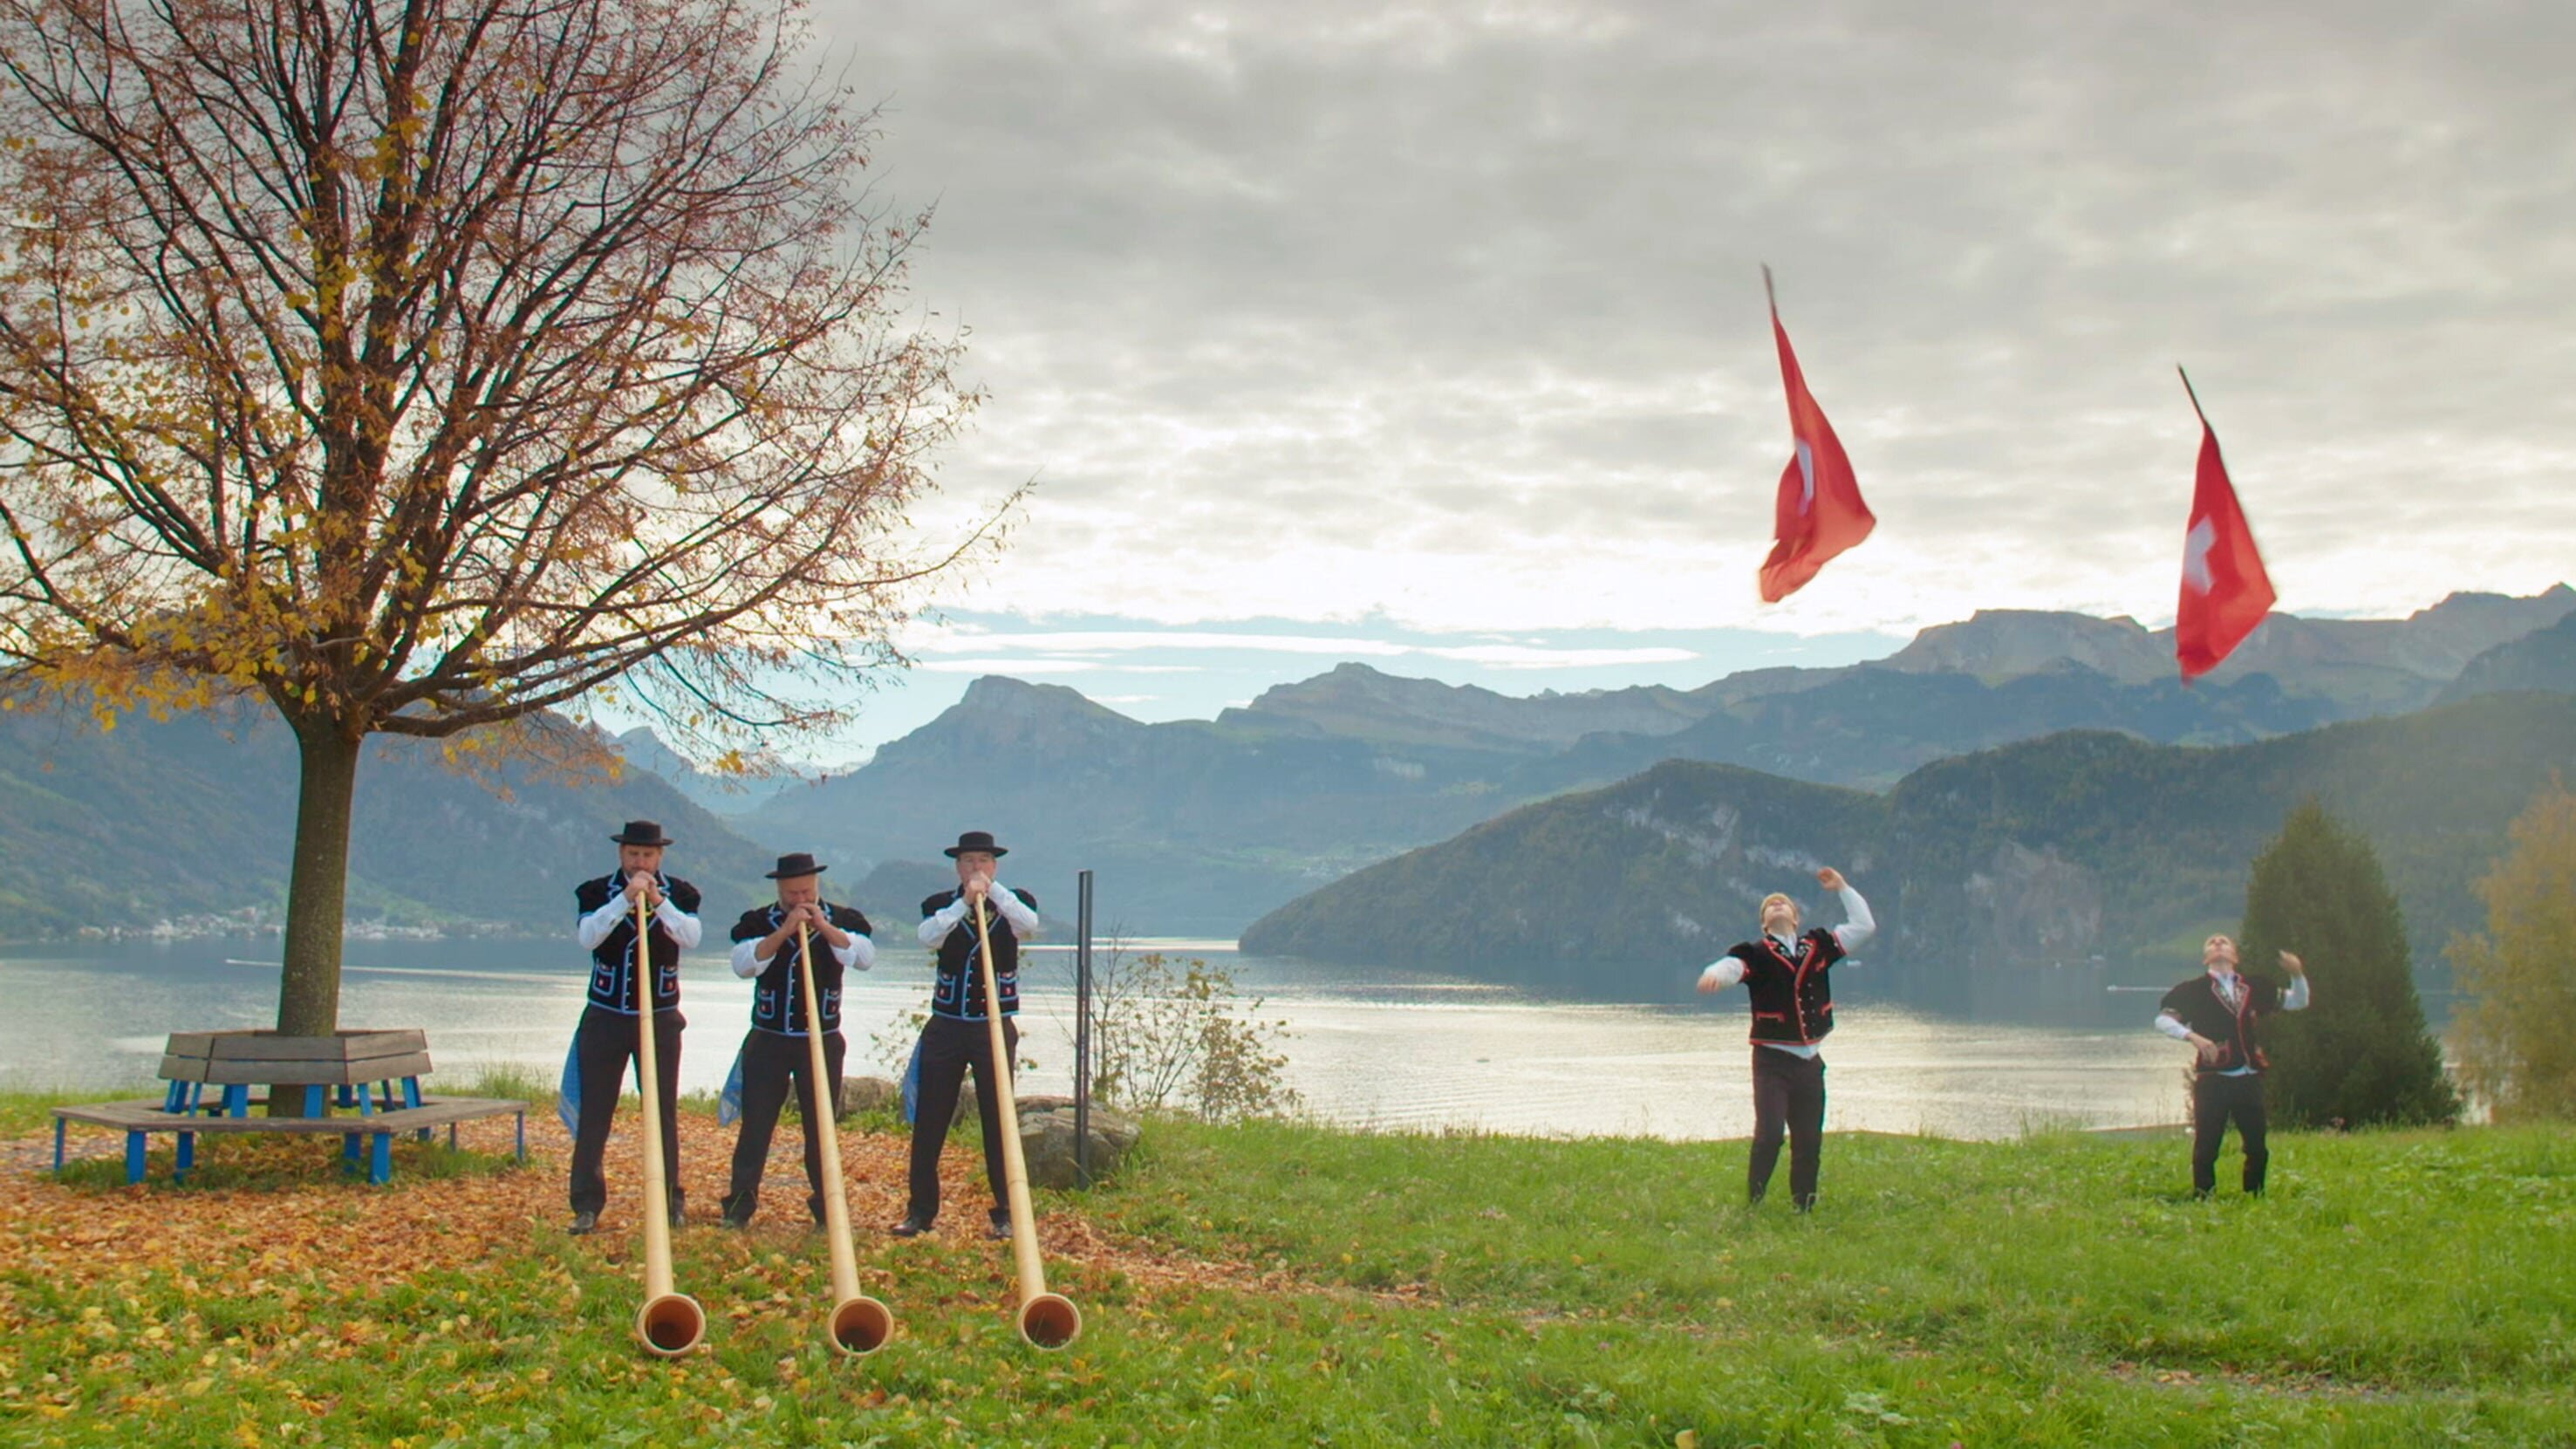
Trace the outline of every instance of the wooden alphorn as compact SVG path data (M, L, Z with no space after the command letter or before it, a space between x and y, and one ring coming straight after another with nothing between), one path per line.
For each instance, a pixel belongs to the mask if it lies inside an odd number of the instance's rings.
M658 1053L653 1006L653 971L649 949L649 915L641 896L636 901L635 979L639 1005L637 1059L641 1079L644 1209L644 1300L634 1320L634 1337L650 1354L674 1358L694 1348L703 1338L706 1315L695 1299L674 1291L668 1218L667 1165L664 1159L658 1086Z
M804 1000L813 1114L806 1129L816 1133L822 1179L821 1193L825 1233L829 1240L832 1303L825 1321L825 1338L835 1351L851 1357L875 1352L892 1336L894 1318L887 1306L859 1290L837 1134L837 1102L828 1099L831 1087L819 1000L811 958L811 937L804 923L798 923L799 973Z
M1018 1290L1017 1326L1024 1340L1041 1349L1058 1349L1071 1343L1081 1330L1081 1314L1069 1299L1047 1291L1027 1184L1024 1157L1018 1130L1013 1072L999 1008L998 986L984 904L979 896L974 905L994 1079L978 1088L994 1094L1004 1168L1006 1206L1009 1214Z

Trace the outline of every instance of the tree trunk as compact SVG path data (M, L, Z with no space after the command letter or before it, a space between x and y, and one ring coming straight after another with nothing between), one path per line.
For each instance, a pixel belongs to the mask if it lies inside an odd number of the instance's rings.
M336 722L318 720L297 724L301 771L283 950L276 1030L287 1036L327 1036L336 1031L353 796L363 737L344 734Z

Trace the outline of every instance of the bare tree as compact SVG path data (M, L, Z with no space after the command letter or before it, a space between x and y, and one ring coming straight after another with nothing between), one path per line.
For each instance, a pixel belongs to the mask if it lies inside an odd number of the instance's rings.
M161 713L257 693L293 728L302 759L278 1027L302 1035L335 1027L351 796L369 733L443 738L450 756L527 736L553 709L605 688L660 711L688 744L739 749L767 730L822 728L843 715L927 575L999 537L988 525L950 548L925 547L906 516L929 490L928 462L978 400L952 376L962 342L904 316L903 260L922 219L878 215L858 184L876 117L806 67L803 25L771 5L712 0L0 0L0 176L9 194L0 254L0 686Z

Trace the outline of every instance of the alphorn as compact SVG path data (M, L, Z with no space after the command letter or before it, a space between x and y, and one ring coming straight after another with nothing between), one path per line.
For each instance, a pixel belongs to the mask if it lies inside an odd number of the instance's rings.
M860 1292L850 1231L845 1187L837 1138L837 1102L825 1100L831 1085L807 927L798 923L799 971L805 1006L812 1105L807 1128L816 1134L822 1179L821 1192L825 1231L829 1240L832 1304L825 1321L825 1336L833 1349L849 1357L872 1353L890 1339L894 1318L885 1304Z
M674 1290L668 1220L667 1171L663 1148L657 1048L647 910L641 895L636 902L634 957L638 998L637 1059L641 1079L644 1209L644 1300L634 1320L634 1337L650 1354L674 1358L694 1348L704 1336L705 1313L695 1299Z
M1072 1342L1081 1330L1081 1312L1068 1298L1047 1291L1027 1184L1025 1162L1017 1124L1013 1072L999 1008L998 988L984 903L979 896L974 903L994 1080L979 1088L994 1093L995 1120L1000 1129L1005 1191L1019 1295L1017 1326L1024 1340L1041 1349L1061 1348Z

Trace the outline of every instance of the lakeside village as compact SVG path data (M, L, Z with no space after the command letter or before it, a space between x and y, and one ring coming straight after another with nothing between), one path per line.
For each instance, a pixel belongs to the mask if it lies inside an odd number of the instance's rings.
M230 912L193 914L159 918L148 924L83 925L69 932L40 933L32 939L42 942L74 941L83 942L182 941L231 938L276 940L283 936L283 909L254 905ZM344 926L344 939L368 941L423 941L503 937L526 934L526 928L499 922L449 921L431 924L351 919Z

